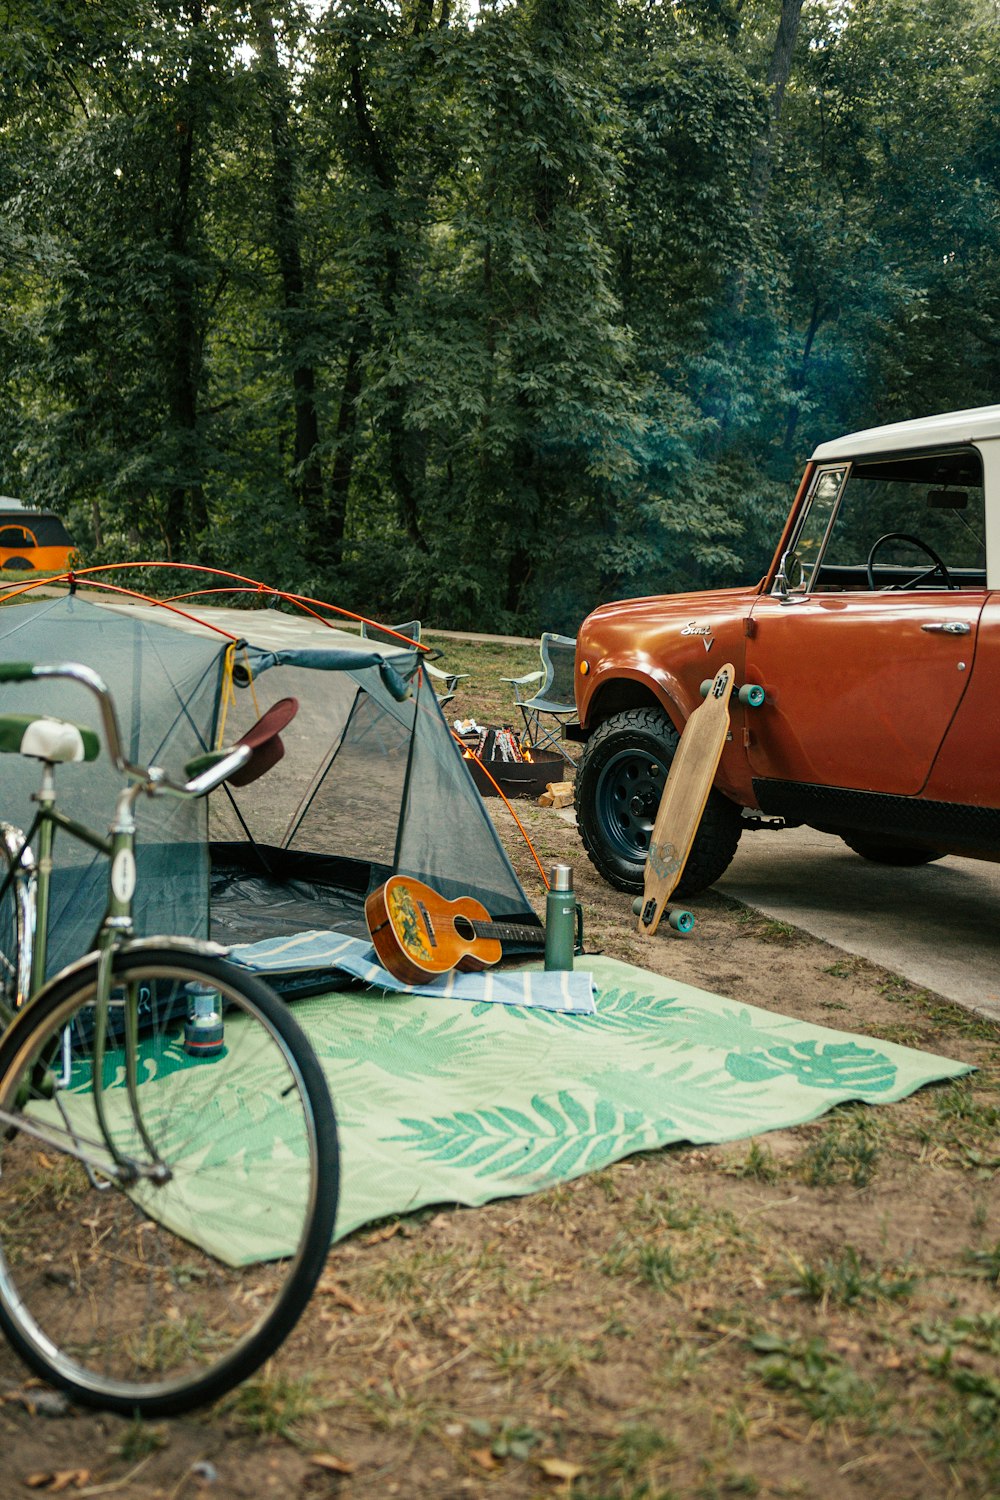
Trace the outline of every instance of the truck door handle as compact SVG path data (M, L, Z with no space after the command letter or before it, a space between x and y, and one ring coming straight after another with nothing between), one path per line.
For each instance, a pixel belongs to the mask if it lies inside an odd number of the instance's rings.
M921 630L928 633L941 633L953 636L964 636L971 633L971 627L967 622L959 621L939 622L935 621L922 624Z

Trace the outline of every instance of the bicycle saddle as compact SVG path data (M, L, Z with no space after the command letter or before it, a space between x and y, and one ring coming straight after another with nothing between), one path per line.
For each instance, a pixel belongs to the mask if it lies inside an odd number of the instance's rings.
M96 760L101 742L95 731L68 721L27 714L0 714L0 753L16 753L52 764L91 761Z

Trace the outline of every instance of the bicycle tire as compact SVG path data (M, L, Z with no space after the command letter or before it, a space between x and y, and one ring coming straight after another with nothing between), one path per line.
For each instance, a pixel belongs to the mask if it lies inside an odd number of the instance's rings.
M6 885L0 900L0 1032L27 1000L30 990L30 975L35 913L37 874L30 850L26 848L24 832L13 825L0 821L0 882Z
M331 1245L339 1186L339 1152L333 1108L320 1064L288 1008L258 979L215 957L149 944L115 955L103 1089L109 1138L129 1159L148 1162L128 1104L120 1016L127 985L143 1006L136 1088L143 1122L171 1176L163 1185L144 1179L129 1189L116 1180L94 1105L92 1049L97 958L59 976L36 997L0 1040L0 1284L0 1326L29 1367L82 1404L146 1418L173 1415L215 1400L252 1373L287 1337L309 1300ZM192 985L209 994L222 1020L222 1049L214 1056L195 1051L205 1033L184 1033ZM86 1139L87 1165L70 1153Z

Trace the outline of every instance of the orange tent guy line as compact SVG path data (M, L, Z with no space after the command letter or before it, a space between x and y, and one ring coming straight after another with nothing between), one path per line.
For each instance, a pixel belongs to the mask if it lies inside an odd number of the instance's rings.
M529 835L514 809L510 801L486 765L480 760L478 764L503 801L514 820L537 866L546 890L550 889L550 882ZM452 738L465 750L465 746L461 738L455 731L451 730Z

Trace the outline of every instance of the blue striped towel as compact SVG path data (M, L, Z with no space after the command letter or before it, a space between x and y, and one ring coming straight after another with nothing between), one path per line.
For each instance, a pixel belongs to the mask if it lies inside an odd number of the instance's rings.
M575 1014L595 1013L593 976L589 971L547 972L523 968L506 971L491 969L468 973L452 972L424 985L408 985L398 980L379 964L374 949L368 941L332 930L310 930L290 936L237 945L230 950L230 958L264 977L331 970L344 972L379 989L478 1003L493 1003L530 1007Z

